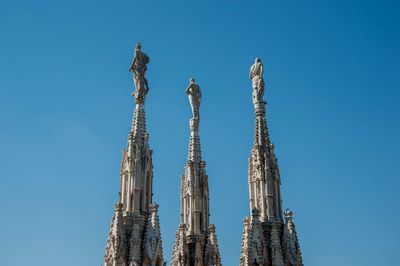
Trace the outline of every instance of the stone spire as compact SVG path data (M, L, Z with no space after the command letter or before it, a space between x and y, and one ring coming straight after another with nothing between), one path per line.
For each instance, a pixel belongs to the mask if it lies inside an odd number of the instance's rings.
M286 255L287 265L292 265L299 266L303 265L303 262L299 243L296 230L293 221L293 213L291 210L287 209L285 212L285 217L286 223L284 228L283 237L283 242L284 254Z
M255 62L250 69L250 79L252 80L255 121L254 140L248 164L248 180L250 203L251 219L246 218L244 221L244 229L240 262L240 266L251 266L255 265L264 266L303 266L297 236L295 233L289 233L288 227L295 228L292 220L283 221L280 188L281 182L277 160L274 151L274 146L270 140L266 119L265 109L266 103L263 99L264 92L263 65L260 58L256 58ZM288 251L294 249L291 247L296 247L296 259L292 259Z
M120 174L120 197L115 209L104 258L104 266L161 266L165 265L163 257L162 244L158 214L157 215L158 205L154 204L152 198L153 173L152 154L148 141L149 137L146 129L145 108L145 99L149 90L147 80L145 75L149 61L149 57L141 50L141 45L138 43L135 48L133 61L129 70L133 72L135 88L133 95L135 99L135 105L131 129L128 135L128 141L127 148L123 150Z
M282 221L282 213L280 189L280 179L278 166L274 151L274 147L269 138L269 133L267 125L265 107L266 103L263 99L264 92L263 67L261 59L257 58L255 64L251 67L250 76L253 86L253 101L255 117L255 125L253 146L249 162L249 171L248 175L250 199L250 212L256 207L260 212L260 221Z
M209 223L209 200L208 177L206 173L206 163L202 159L199 132L199 125L200 121L199 108L201 100L201 95L200 88L192 78L186 91L192 108L193 116L189 123L190 133L188 157L181 180L180 211L180 225L176 235L171 264L173 266L220 266L221 262L215 229L215 226Z

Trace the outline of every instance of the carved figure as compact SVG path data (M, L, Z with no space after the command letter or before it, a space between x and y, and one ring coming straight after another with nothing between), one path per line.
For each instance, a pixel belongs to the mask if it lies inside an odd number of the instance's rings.
M137 43L135 47L134 53L134 57L131 65L129 69L130 72L133 72L134 76L134 82L136 90L135 90L134 94L136 99L143 99L144 101L144 96L147 95L148 91L149 91L148 82L146 78L145 79L145 74L147 70L147 65L150 61L149 57L143 52L141 50L141 44Z
M253 104L258 103L256 102L261 102L264 94L264 90L263 69L263 65L260 58L256 58L254 63L251 67L249 77L252 81L253 95Z
M195 83L195 79L194 78L190 78L190 82L185 92L188 96L190 104L192 109L193 119L199 119L199 109L201 101L201 91L199 86Z

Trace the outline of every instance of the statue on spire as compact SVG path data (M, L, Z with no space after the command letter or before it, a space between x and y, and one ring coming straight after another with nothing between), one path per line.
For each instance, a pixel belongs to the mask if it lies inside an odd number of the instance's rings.
M150 61L149 57L145 53L141 51L141 44L137 43L134 50L134 58L131 65L129 69L130 72L133 72L134 76L135 91L134 94L136 100L139 101L144 102L144 99L147 94L149 90L148 83L147 79L145 78L145 74L147 70L147 65Z
M263 70L263 65L260 58L256 58L254 63L251 67L249 76L252 81L253 95L253 104L255 104L263 101L264 89Z
M190 82L185 92L188 96L190 104L192 109L193 119L199 119L199 109L201 101L201 91L199 86L195 83L195 79L192 77L191 79L190 77Z

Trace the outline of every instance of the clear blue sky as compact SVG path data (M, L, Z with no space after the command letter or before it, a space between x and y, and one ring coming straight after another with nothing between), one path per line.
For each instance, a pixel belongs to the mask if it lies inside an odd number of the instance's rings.
M283 204L294 212L306 266L361 266L394 265L398 263L400 229L399 190L400 39L399 2L382 0L236 1L19 1L1 0L0 5L0 251L2 266L88 266L101 265L114 203L118 198L120 153L126 144L133 109L132 78L128 71L134 44L139 40L151 59L148 72L150 91L146 106L150 143L154 151L154 196L159 205L165 257L170 260L175 231L178 226L180 176L187 157L189 105L184 92L190 75L194 75L203 92L201 135L203 153L210 181L211 205L211 220L216 226L224 266L234 266L239 264L243 217L248 215L247 164L253 137L253 118L248 70L255 57L263 58L267 85L268 123L281 168Z

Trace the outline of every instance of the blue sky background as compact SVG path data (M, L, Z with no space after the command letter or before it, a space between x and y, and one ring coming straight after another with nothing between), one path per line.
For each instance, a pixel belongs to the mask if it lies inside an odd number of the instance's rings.
M267 115L272 140L275 144L281 172L283 205L293 209L301 243L304 261L306 266L359 266L394 265L398 263L400 229L399 190L400 39L399 2L382 0L236 1L18 1L1 0L0 5L0 251L2 266L76 266L101 265L114 203L118 198L120 153L126 144L133 109L132 78L128 71L134 44L139 40L151 59L148 72L150 90L146 107L150 144L154 151L154 196L159 205L165 257L170 262L174 233L178 226L180 176L186 159L189 130L190 107L184 92L190 75L194 75L203 92L201 135L203 154L210 180L211 221L215 224L224 265L233 266L239 263L243 217L249 214L247 182L247 162L253 138L253 118L248 70L255 57L262 57L265 67Z

